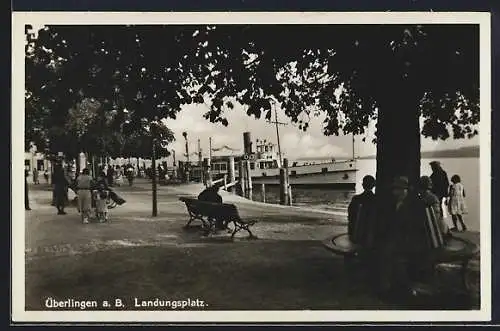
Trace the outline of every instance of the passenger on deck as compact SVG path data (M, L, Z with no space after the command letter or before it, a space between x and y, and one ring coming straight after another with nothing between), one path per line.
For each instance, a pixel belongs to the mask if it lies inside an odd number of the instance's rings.
M375 177L368 175L363 178L362 186L364 190L362 193L353 197L348 207L348 234L351 242L367 247L371 246L373 243L373 220L373 206L375 198L375 195L372 190L375 186Z
M218 182L202 191L198 196L198 200L203 201L222 204L224 202L223 201L222 197L218 193L220 186ZM225 226L222 219L216 219L215 222L216 222L215 226L216 230L223 230L227 225Z

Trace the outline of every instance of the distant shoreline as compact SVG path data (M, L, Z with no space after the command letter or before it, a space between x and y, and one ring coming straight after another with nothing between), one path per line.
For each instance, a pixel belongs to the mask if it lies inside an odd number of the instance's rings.
M456 158L480 158L480 153L479 146L471 146L469 147L464 147L457 149L449 150L427 151L421 151L421 159L433 159ZM318 157L316 158L313 157L309 158L300 158L296 160L331 160L333 157ZM376 155L371 155L367 156L361 156L355 158L361 160L370 159L376 159Z

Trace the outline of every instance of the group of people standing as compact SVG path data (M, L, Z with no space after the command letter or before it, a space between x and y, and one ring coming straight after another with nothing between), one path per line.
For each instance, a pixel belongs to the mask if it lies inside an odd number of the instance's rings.
M100 173L105 172L105 177L109 186L119 186L123 185L123 178L126 177L130 186L132 186L136 173L135 169L130 163L124 166L117 165L113 167L109 164L107 168L101 166L99 170Z
M57 210L57 215L67 215L65 209L69 202L68 193L71 188L77 195L77 207L81 215L82 223L88 224L92 208L94 206L98 221L105 222L108 220L108 210L107 203L111 200L120 205L126 202L120 197L109 187L107 174L102 171L94 178L90 175L90 170L86 168L78 175L74 179L65 171L61 160L56 160L54 164L52 176L53 195L52 204ZM28 171L25 171L25 209L30 211L27 182Z
M451 176L451 186L447 175L438 161L434 161L430 163L432 170L432 176L422 176L415 188L410 187L408 177L394 177L392 184L392 199L389 205L379 200L373 190L376 184L374 176L364 176L363 181L363 193L354 196L348 208L348 233L350 241L362 247L367 265L373 272L376 287L385 293L405 293L411 283L421 280L429 274L430 269L426 262L425 256L435 249L443 247L451 236L451 232L458 231L458 221L463 231L467 229L462 216L466 212L465 199L465 190L458 175ZM444 220L443 203L448 206L448 210L452 217L454 227L450 229ZM381 202L390 207L378 208Z
M33 183L36 185L40 184L39 177L39 173L40 171L36 168L34 168L32 173L33 177ZM46 183L48 184L49 180L49 173L47 169L46 168L43 172L43 175Z
M448 207L448 213L452 216L453 227L450 231L459 231L458 225L462 226L460 231L466 231L467 229L463 219L463 216L467 211L465 200L466 195L465 193L465 189L458 174L454 174L451 178L451 185L448 179L448 175L442 168L439 161L434 161L430 163L432 169L432 173L428 181L429 190L436 196L439 204L440 217L444 219L443 208L442 209L443 203Z
M107 203L110 197L109 190L104 172L102 172L95 180L91 177L89 169L83 169L82 173L75 179L75 188L78 195L78 208L82 219L82 223L88 224L93 203L95 205L97 220L100 222L106 222L108 219L108 212Z

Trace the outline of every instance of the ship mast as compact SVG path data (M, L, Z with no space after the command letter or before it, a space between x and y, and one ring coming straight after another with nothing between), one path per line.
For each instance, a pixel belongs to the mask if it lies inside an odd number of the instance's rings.
M353 132L352 137L352 156L354 162L355 159L355 136Z
M212 158L212 137L209 137L209 159L210 163L208 164L211 164Z
M278 150L280 165L281 168L283 166L282 159L281 149L280 144L279 125L287 126L287 123L279 122L278 119L276 107L274 101L273 103L274 110L275 116L275 120L273 121L267 121L270 123L275 124L276 128L277 140Z
M198 160L201 165L202 159L202 154L201 143L200 139L197 140L198 146Z

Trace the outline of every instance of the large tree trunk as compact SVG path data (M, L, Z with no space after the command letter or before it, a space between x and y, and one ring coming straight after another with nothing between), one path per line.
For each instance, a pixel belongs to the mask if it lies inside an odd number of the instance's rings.
M388 207L387 203L391 201L390 197L391 191L391 184L394 178L398 176L404 176L408 178L411 188L415 188L420 175L420 149L421 145L418 101L418 97L412 91L411 87L405 86L401 86L396 89L388 88L387 97L381 100L378 114L377 131L377 153L376 190L377 196L381 199L379 206L384 209Z

